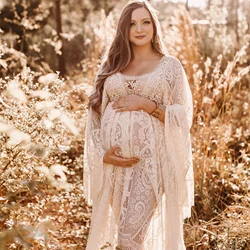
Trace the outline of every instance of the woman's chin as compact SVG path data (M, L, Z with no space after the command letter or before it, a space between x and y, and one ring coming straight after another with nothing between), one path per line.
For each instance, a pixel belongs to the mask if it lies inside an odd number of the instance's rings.
M138 41L134 42L135 41L131 42L133 46L144 47L144 46L148 46L149 43L150 45L150 41Z

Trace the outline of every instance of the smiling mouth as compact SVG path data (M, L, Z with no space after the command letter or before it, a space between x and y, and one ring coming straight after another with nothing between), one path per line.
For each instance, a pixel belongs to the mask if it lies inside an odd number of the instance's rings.
M146 36L136 36L137 39L141 39L145 37Z

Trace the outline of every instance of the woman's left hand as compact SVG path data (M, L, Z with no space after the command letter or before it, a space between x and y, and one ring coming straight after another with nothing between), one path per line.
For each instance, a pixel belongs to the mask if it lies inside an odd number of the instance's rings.
M114 108L117 112L130 111L136 111L141 109L141 103L143 98L135 94L130 94L132 95L127 95L123 97L122 97L116 101L112 104L113 110Z

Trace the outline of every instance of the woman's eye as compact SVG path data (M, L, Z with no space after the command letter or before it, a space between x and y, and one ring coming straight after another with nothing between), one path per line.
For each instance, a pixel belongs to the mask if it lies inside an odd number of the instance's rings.
M148 21L145 21L144 24L150 24L152 22Z
M132 26L136 23L130 23L130 26Z

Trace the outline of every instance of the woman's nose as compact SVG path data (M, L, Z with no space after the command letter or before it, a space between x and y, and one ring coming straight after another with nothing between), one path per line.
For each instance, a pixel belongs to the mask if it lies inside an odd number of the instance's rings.
M137 27L137 32L141 32L142 30L142 28L140 24L138 24Z

